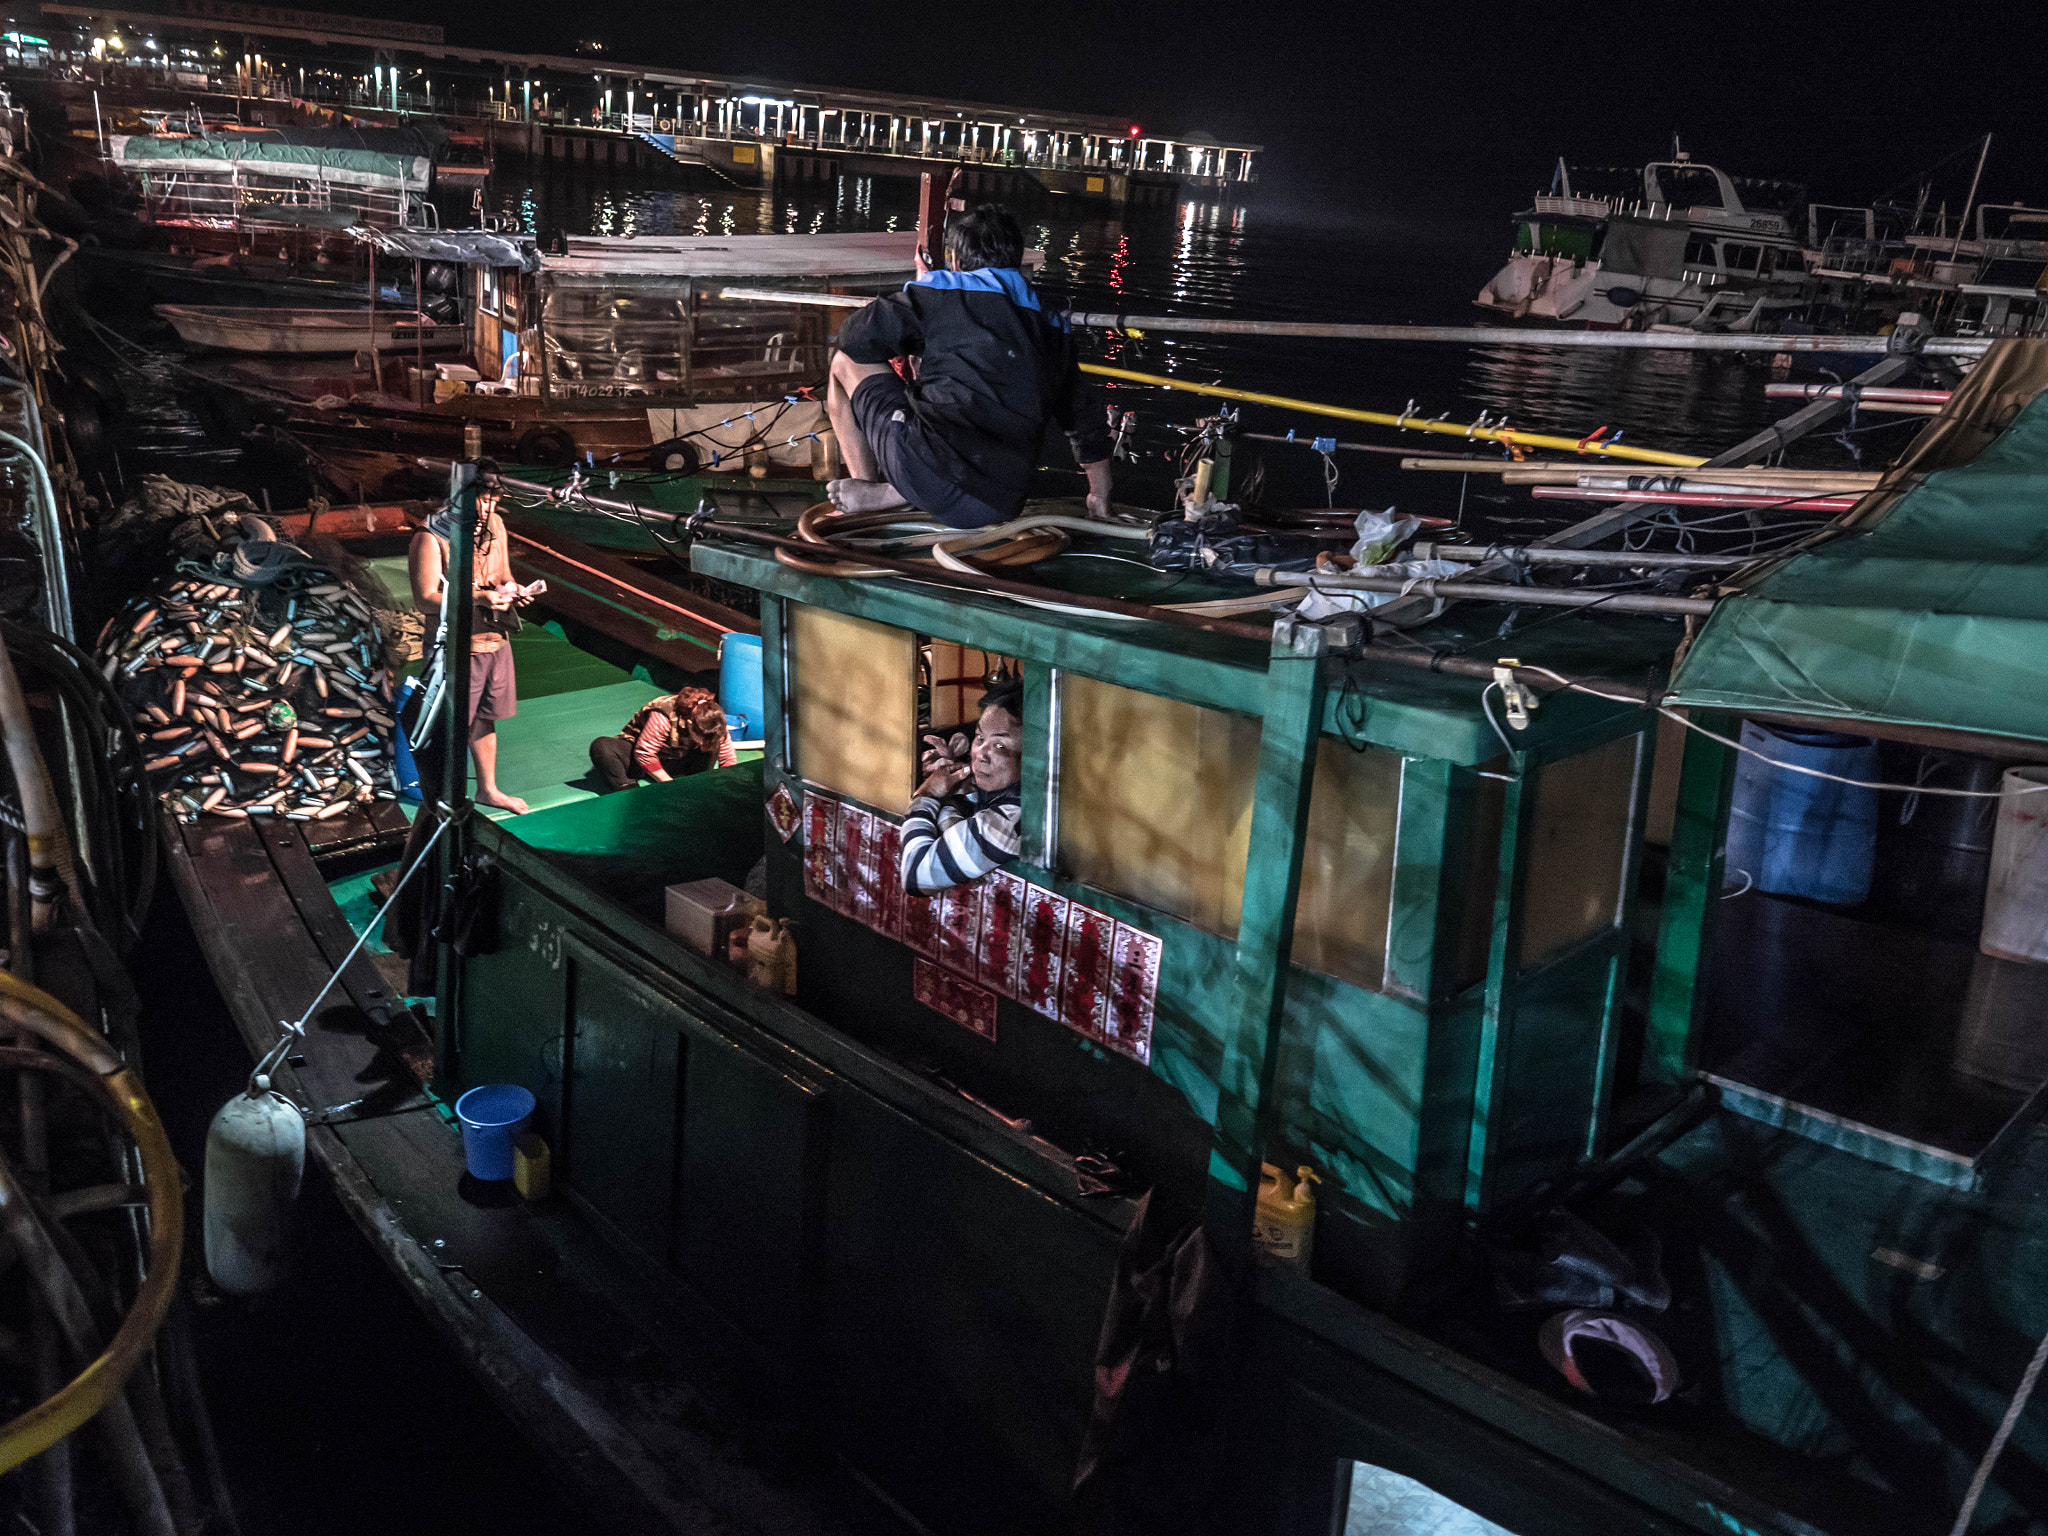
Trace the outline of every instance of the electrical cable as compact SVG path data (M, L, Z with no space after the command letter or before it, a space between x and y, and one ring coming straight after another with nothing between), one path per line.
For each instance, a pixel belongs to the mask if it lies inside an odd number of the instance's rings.
M1788 772L1873 791L1939 795L1951 798L2000 800L2005 797L2048 792L2048 783L1998 790L1975 790L1918 784L1900 784L1856 779L1778 760L1742 742L1699 725L1673 707L1658 703L1654 708L1661 715L1716 742ZM1613 702L1639 706L1641 701L1606 693L1579 683L1543 666L1522 663L1520 669L1553 678L1564 688Z

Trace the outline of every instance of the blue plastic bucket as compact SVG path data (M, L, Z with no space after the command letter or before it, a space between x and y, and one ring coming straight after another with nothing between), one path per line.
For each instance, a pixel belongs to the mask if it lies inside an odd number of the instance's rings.
M1871 738L1744 723L1741 739L1753 751L1740 757L1733 792L1725 862L1727 883L1739 886L1745 874L1756 890L1842 905L1862 903L1872 886L1878 812L1878 792L1772 766L1773 761L1867 782L1880 778L1877 745Z
M407 737L402 725L394 725L394 773L397 793L404 799L419 801L422 797L419 772ZM419 678L406 678L399 693L394 717L401 717L407 699L420 685Z
M514 1171L514 1143L530 1124L536 1107L535 1095L523 1087L506 1084L486 1084L470 1089L459 1097L454 1107L462 1130L466 1166L471 1176L482 1181L510 1181Z
M751 729L746 739L756 739L760 734L765 717L761 641L757 635L727 634L721 639L719 692L721 708L729 715L744 716Z

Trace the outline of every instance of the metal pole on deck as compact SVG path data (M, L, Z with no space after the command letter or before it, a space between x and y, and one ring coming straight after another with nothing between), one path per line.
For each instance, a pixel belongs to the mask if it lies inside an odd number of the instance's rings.
M450 465L449 499L453 508L442 598L446 627L445 679L443 717L444 766L440 800L456 823L441 839L433 866L435 910L439 911L461 862L463 832L469 805L469 662L473 632L474 543L478 466L470 460ZM437 1079L446 1081L456 1075L458 1048L455 1027L459 998L460 968L451 950L443 947L438 968L434 1035Z
M1984 137L1979 157L1963 210L1959 220L1957 236L1952 244L1950 260L1954 261L1967 228L1968 219L1975 200L1992 137L1988 131Z

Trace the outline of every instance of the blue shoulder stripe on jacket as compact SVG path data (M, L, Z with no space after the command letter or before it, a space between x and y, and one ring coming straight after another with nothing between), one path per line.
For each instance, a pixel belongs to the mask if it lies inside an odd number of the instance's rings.
M1019 268L979 268L970 271L934 270L905 284L905 290L912 286L922 286L943 291L975 291L1002 294L1019 307L1044 314L1048 323L1063 331L1070 327L1065 313L1045 314L1035 291Z

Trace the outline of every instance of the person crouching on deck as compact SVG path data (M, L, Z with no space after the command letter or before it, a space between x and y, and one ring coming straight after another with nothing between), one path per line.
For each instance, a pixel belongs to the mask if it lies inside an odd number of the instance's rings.
M608 789L617 792L634 786L641 776L660 782L738 763L724 713L715 696L703 688L687 687L643 705L617 734L592 740L589 750L593 767Z
M882 296L849 317L838 336L827 389L827 409L851 476L828 485L830 500L843 513L878 512L909 505L952 527L977 528L1010 520L1021 512L1039 463L1049 419L1065 432L1087 480L1087 515L1106 520L1110 513L1110 447L1103 415L1083 394L1071 333L1063 317L1047 316L1021 270L1023 239L1017 220L1008 210L986 203L949 222L945 235L945 270L925 270L899 293ZM891 365L896 358L909 359L908 380Z
M950 744L932 735L922 763L927 775L917 788L901 829L901 878L907 892L924 897L976 880L1013 860L1019 852L1022 704L1022 683L1013 679L996 683L980 700L980 716L971 747L957 737Z

